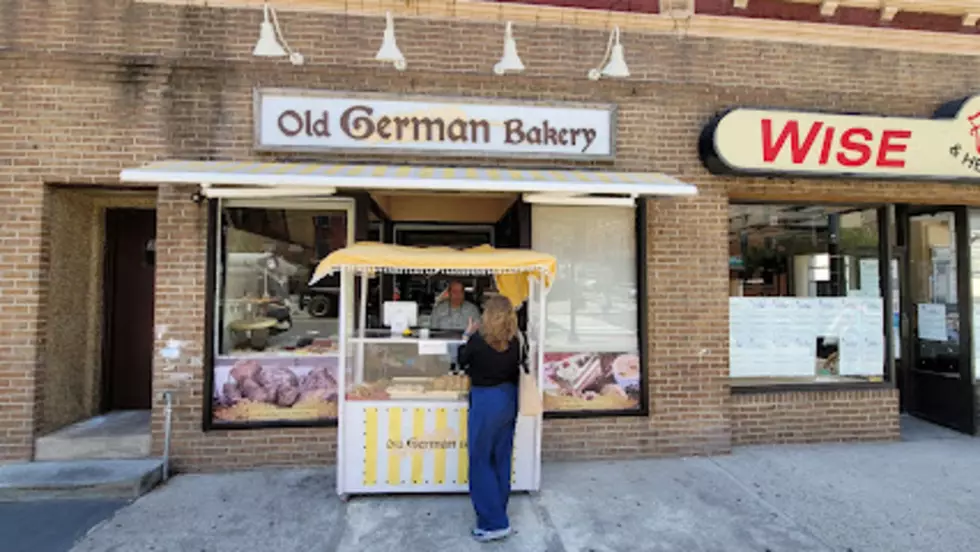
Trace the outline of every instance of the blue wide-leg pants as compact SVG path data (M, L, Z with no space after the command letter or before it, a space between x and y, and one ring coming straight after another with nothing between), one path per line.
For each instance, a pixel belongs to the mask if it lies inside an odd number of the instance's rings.
M476 513L478 529L490 532L510 527L507 510L511 487L512 454L518 409L517 386L511 383L489 387L472 387L470 391L470 403L468 418L469 484L471 499Z

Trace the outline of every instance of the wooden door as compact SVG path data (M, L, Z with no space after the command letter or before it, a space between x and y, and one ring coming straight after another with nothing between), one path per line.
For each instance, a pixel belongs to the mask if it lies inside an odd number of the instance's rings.
M151 405L154 311L154 277L156 212L148 209L109 209L106 213L106 247L104 289L103 376L103 411L149 409Z

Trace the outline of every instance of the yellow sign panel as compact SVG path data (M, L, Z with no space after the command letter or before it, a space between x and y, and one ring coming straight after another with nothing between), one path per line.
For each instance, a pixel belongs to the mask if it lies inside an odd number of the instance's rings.
M386 485L467 484L468 477L467 409L427 408L410 408L392 407L383 409L367 408L364 415L364 486L378 486L379 463L385 462L381 469L386 471ZM404 421L411 423L408 438L403 437ZM402 477L407 463L410 477L406 480ZM427 480L426 466L431 466L431 482ZM455 417L458 430L450 426L451 416ZM434 426L430 432L425 428ZM456 457L451 461L450 454Z

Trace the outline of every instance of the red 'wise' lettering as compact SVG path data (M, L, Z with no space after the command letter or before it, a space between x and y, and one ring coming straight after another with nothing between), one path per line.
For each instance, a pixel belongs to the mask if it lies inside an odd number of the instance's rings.
M786 122L774 144L773 140L772 119L762 119L763 158L766 163L773 163L778 157L788 139L790 142L792 164L803 164L813 144L817 138L823 126L823 122L816 122L811 125L802 144L800 142L799 121L793 120Z
M871 147L866 143L872 139L873 135L869 129L863 128L850 128L842 133L840 141L842 151L837 154L837 160L840 165L847 167L856 167L861 166L867 163L871 157L872 153ZM857 153L858 157L848 157L847 152ZM855 136L859 136L864 142L856 141Z
M906 140L910 139L912 134L910 130L885 130L882 135L881 146L877 158L877 166L882 167L905 168L905 159L888 159L889 152L902 153L908 149L908 143L895 143L895 140Z
M833 126L827 126L826 129L819 160L820 165L826 165L829 159L832 147L835 130Z

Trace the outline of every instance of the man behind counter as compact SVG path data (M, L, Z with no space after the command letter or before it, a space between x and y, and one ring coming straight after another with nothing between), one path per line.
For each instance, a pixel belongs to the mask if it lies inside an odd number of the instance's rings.
M452 280L447 291L440 295L430 315L430 326L434 329L465 331L470 321L477 322L481 315L477 306L465 300L464 287L460 280Z

